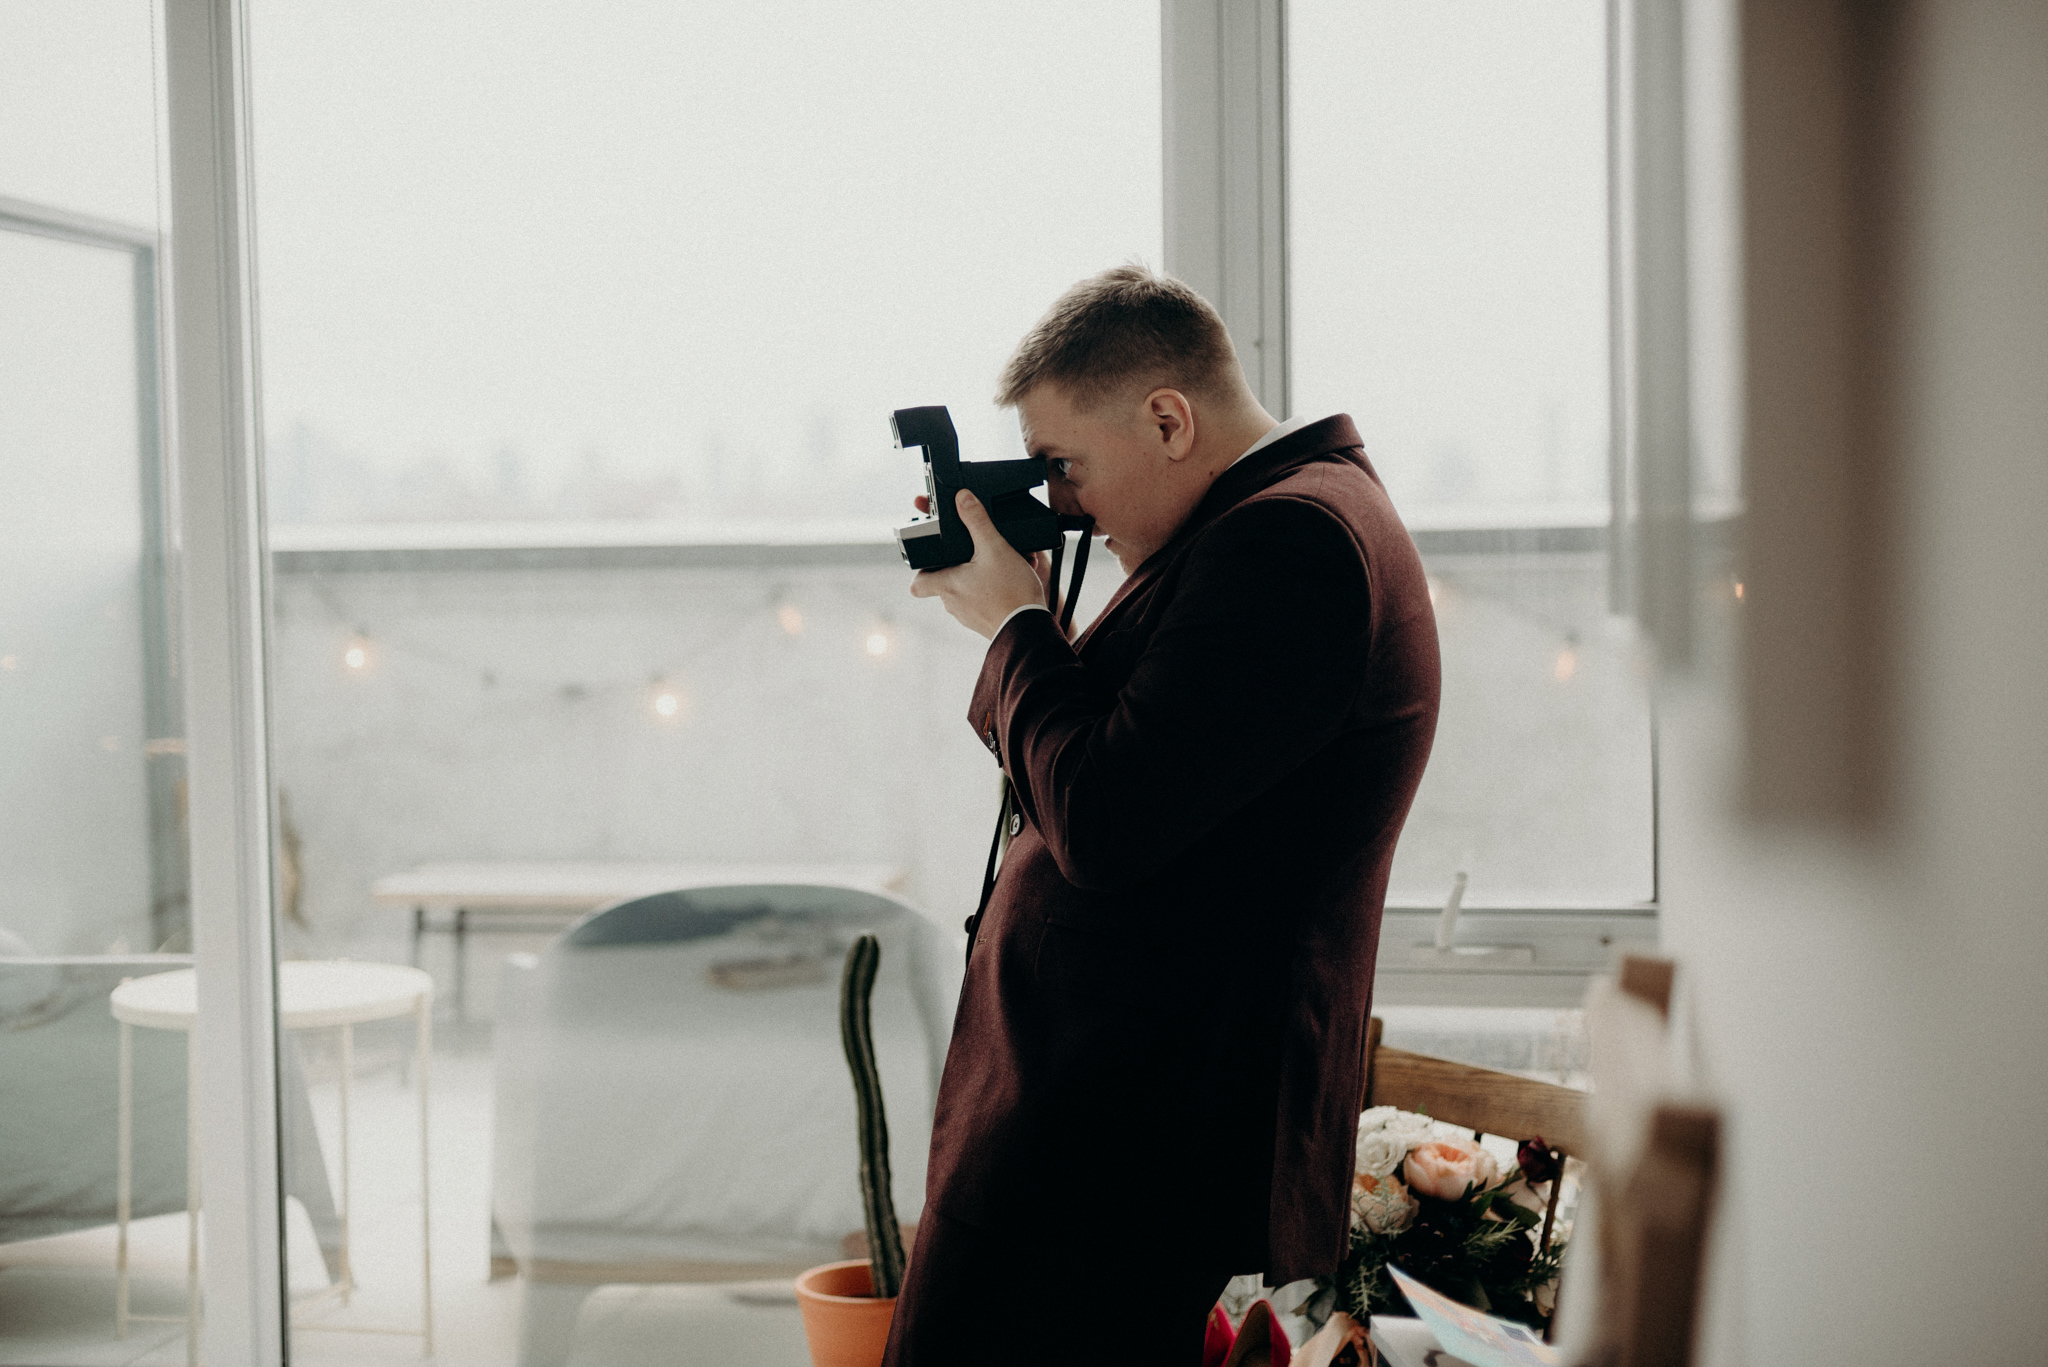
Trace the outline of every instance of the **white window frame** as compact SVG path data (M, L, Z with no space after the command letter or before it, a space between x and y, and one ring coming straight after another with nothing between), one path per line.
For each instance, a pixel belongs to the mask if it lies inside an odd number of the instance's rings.
M170 223L167 320L174 556L181 588L179 618L189 790L191 920L199 1008L189 1054L196 1069L203 1220L203 1357L213 1363L272 1367L286 1359L282 1207L280 1200L272 860L265 647L267 571L263 553L245 9L240 0L164 0L164 80Z

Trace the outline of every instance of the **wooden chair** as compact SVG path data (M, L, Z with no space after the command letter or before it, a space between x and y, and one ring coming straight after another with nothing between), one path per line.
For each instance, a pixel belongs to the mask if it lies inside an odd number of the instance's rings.
M1721 1121L1716 1108L1667 1099L1649 1109L1639 1158L1626 1173L1605 1164L1594 1173L1599 1202L1597 1338L1579 1358L1582 1367L1689 1367L1695 1356L1699 1302L1720 1161ZM1647 1003L1668 1023L1675 969L1671 960L1628 956L1616 976L1619 991Z
M1576 1360L1580 1367L1688 1367L1693 1358L1700 1287L1719 1158L1720 1120L1714 1108L1668 1102L1652 1108L1640 1160L1626 1173L1606 1172L1592 1164L1593 1185L1599 1194L1597 1338ZM1382 1022L1373 1017L1368 1030L1364 1107L1392 1105L1485 1134L1524 1140L1539 1137L1557 1156L1591 1156L1584 1093L1558 1085L1381 1046ZM1618 968L1617 987L1669 1018L1675 966L1668 960L1628 955ZM1553 1184L1542 1240L1548 1246L1560 1183Z
M1384 1023L1376 1016L1369 1021L1363 1110L1384 1104L1423 1113L1439 1121L1518 1142L1539 1138L1561 1164L1565 1156L1583 1157L1586 1151L1585 1094L1576 1089L1380 1045ZM1540 1246L1548 1248L1562 1180L1551 1182Z

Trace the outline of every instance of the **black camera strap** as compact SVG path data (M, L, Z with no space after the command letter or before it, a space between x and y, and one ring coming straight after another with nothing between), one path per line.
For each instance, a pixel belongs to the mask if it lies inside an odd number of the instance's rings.
M1091 548L1093 535L1093 517L1062 514L1059 518L1062 535L1052 551L1051 570L1047 585L1047 609L1052 612L1063 635L1069 635ZM982 917L991 897L1012 830L1012 817L1017 808L1012 782L1006 771L1002 777L999 811L985 867L983 884L975 913L964 923L968 938L967 955L970 959ZM1060 576L1066 548L1066 532L1071 529L1080 533L1067 590L1063 597L1060 592Z
M1047 587L1048 609L1054 612L1063 635L1071 635L1071 627L1092 544L1093 518L1085 515L1063 515L1058 518L1062 534L1052 551L1051 570ZM1066 531L1077 530L1081 533L1076 551L1071 579L1063 603L1059 591L1060 575L1066 548Z

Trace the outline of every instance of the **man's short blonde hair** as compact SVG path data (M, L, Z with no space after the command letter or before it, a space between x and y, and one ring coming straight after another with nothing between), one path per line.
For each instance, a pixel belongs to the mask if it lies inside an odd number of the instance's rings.
M1009 408L1041 384L1056 383L1078 410L1090 411L1123 394L1169 387L1204 398L1226 394L1239 379L1237 358L1225 327L1215 308L1184 283L1133 264L1107 270L1071 286L1024 338L1003 370L995 402Z

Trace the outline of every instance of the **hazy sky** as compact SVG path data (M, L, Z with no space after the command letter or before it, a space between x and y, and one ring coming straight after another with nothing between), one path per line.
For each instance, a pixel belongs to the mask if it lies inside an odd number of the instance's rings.
M1402 507L1431 520L1585 514L1605 520L1607 446L1607 241L1604 5L1597 0L1375 0L1291 0L1289 49L1294 393L1302 411L1351 410Z
M269 427L306 419L346 447L380 459L438 452L472 460L509 443L543 466L570 468L590 454L627 469L710 469L711 482L793 499L817 463L875 470L878 508L898 509L916 479L909 462L889 454L888 411L920 403L952 404L971 451L1008 455L989 395L1006 352L1058 291L1081 276L1133 256L1160 256L1158 7L1149 0L1026 5L932 0L878 8L831 3L507 5L490 0L322 5L257 0L252 15Z
M479 0L252 1L265 425L279 438L310 428L323 456L392 479L429 462L485 482L517 467L536 499L592 468L673 479L707 515L883 516L898 508L916 476L887 446L888 409L933 401L952 405L971 454L1011 454L1015 428L986 403L998 367L1022 330L1073 279L1133 256L1160 265L1159 38L1156 0L899 0L883 7L777 0L738 6L621 0L571 6ZM1606 405L1603 41L1599 0L1297 0L1290 5L1292 310L1297 410L1353 412L1402 506L1419 522L1596 516L1605 499ZM155 217L149 0L0 1L0 191L136 221Z

